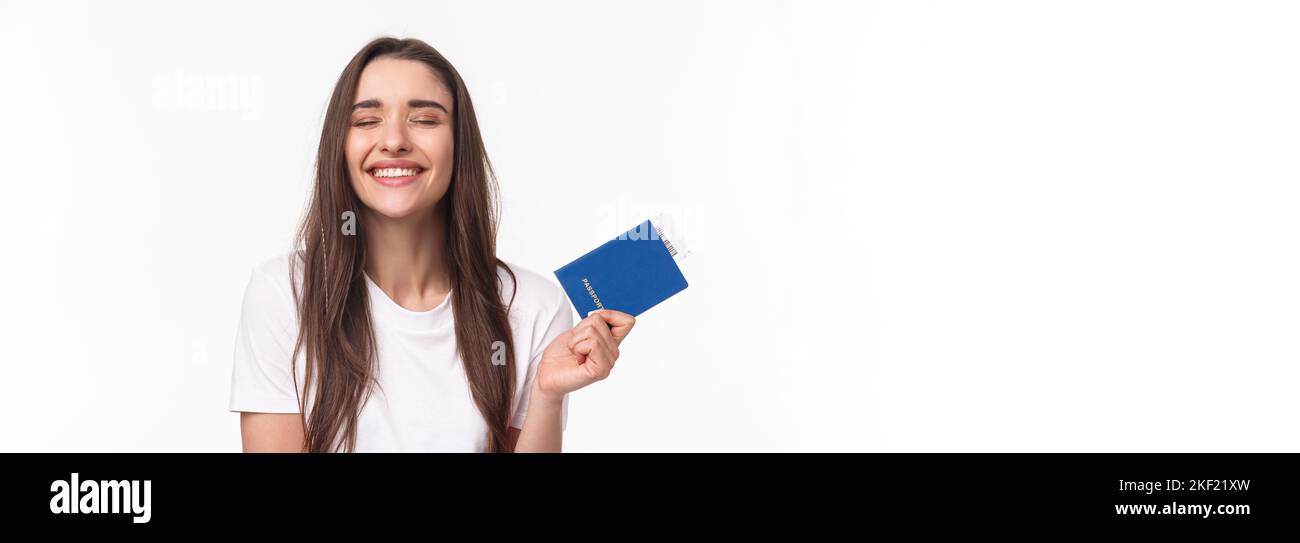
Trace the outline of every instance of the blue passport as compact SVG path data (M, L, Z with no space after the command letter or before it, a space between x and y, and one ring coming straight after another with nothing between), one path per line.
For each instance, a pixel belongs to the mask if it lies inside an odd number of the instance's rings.
M663 231L648 220L555 271L556 276L580 316L584 317L591 311L599 309L612 309L636 316L686 288L688 284L674 259L676 250L663 235Z

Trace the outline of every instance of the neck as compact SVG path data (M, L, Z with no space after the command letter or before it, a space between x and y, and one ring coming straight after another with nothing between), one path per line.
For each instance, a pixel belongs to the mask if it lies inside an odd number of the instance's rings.
M445 254L446 234L440 206L432 211L400 219L392 219L367 210L362 216L361 230L365 238L366 248L365 269L370 278L394 301L403 307L415 311L425 311L438 306L450 292L450 281Z

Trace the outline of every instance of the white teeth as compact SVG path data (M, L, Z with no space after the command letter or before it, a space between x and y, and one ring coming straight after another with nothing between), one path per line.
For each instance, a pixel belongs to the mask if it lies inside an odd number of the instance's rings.
M384 168L372 170L372 174L377 177L404 177L416 175L418 169L410 168Z

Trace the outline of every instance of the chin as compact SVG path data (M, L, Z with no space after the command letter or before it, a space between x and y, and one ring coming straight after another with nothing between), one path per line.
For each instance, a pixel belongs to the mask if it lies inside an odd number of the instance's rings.
M360 199L367 209L377 215L391 219L402 219L424 213L431 212L436 202L427 202L423 195L412 191L377 192L372 191L366 194L359 195Z
M389 219L399 220L404 219L424 213L432 213L433 205L408 205L388 203L377 205L368 205L369 209L374 213Z

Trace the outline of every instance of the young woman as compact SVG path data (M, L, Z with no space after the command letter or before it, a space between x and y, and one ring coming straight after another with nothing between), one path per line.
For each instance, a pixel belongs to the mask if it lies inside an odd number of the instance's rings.
M618 347L635 323L629 314L605 310L591 314L574 326L571 308L562 290L541 275L500 261L495 254L495 184L468 92L456 69L432 47L416 39L379 38L362 48L341 73L329 102L317 157L315 184L294 252L256 266L246 289L235 354L230 409L240 412L244 451L414 451L559 452L567 414L567 393L607 377L619 355Z

